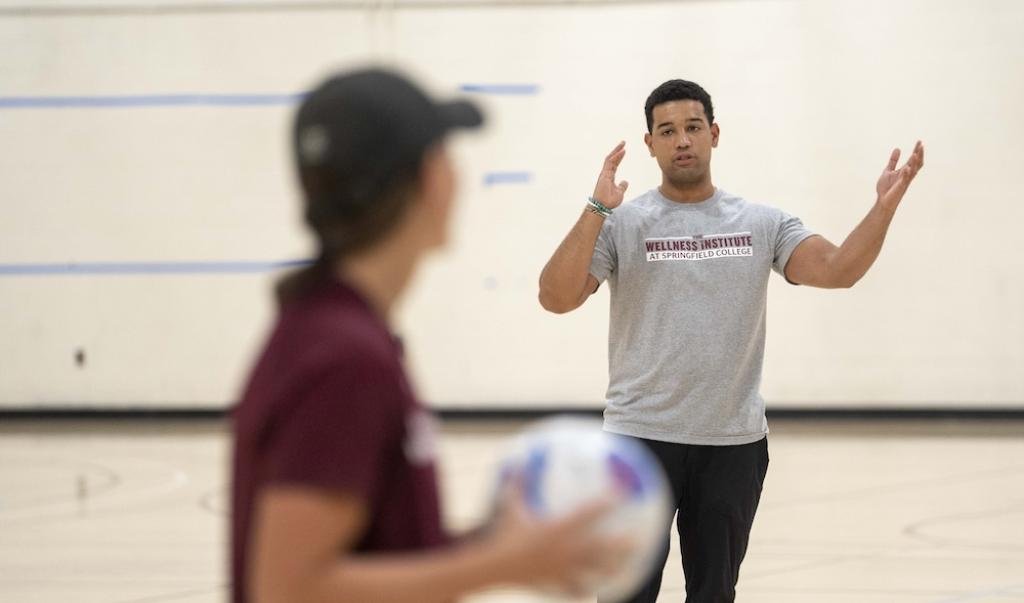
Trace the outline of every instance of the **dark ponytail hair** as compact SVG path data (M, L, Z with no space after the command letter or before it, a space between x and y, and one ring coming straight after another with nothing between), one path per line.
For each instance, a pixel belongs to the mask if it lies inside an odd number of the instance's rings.
M298 172L305 199L304 221L312 231L318 243L318 253L313 263L286 275L276 284L276 296L279 304L283 304L304 294L330 278L338 261L366 250L385 238L399 222L415 193L423 157L414 157L386 170L378 169L372 174L361 174L355 178L346 178L328 165L322 166L300 166Z

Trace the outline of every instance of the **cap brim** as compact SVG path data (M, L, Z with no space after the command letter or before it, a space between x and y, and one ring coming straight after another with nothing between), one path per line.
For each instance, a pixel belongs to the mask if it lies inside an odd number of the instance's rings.
M461 100L456 100L437 104L438 111L447 129L462 128L478 128L484 121L483 114L475 104L469 101Z

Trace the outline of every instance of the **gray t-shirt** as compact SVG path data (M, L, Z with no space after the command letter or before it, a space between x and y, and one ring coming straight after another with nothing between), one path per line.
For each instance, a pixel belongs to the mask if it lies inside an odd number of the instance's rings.
M759 392L764 352L767 284L771 268L782 274L791 254L798 244L813 234L797 219L777 209L755 204L718 189L710 199L697 203L679 203L666 199L656 188L617 208L603 226L591 261L590 272L599 282L609 280L611 295L609 338L609 383L604 421L607 431L667 442L706 445L735 445L759 441L768 433L764 401Z

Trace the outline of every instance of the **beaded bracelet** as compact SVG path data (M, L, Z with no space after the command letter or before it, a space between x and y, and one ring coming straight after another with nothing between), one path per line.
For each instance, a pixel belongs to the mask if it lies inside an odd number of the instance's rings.
M592 197L588 197L588 205L587 210L606 218L612 215L612 210L601 203Z

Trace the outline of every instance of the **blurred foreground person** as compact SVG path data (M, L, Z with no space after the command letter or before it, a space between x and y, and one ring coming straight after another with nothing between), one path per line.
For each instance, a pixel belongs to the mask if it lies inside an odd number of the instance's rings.
M501 584L575 586L590 572L603 570L618 556L612 543L595 539L590 529L607 507L599 504L557 522L539 522L509 495L490 526L455 542L443 532L435 471L434 421L416 398L403 367L401 345L391 332L391 314L425 254L445 244L456 182L444 138L455 128L475 128L483 122L479 110L467 101L436 103L405 78L387 71L367 70L331 76L304 100L295 121L294 144L298 173L305 199L305 219L320 246L317 261L280 281L278 318L233 415L235 429L232 516L232 599L234 603L327 603L446 602L483 587Z

